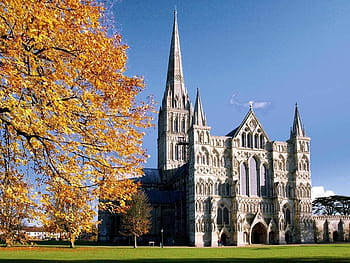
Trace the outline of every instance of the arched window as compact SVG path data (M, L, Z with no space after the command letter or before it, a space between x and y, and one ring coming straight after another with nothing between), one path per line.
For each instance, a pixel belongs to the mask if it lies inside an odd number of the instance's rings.
M217 224L219 225L223 225L223 224L227 225L231 224L229 222L229 210L223 205L225 204L222 204L218 207L217 212Z
M198 154L196 160L197 164L201 164L201 156L202 155Z
M202 132L201 131L199 139L200 143L203 143L204 141L204 133Z
M185 132L186 128L186 122L184 118L183 117L182 122L181 128L182 132Z
M213 184L210 180L208 186L208 195L212 195L213 193Z
M208 151L204 148L202 149L205 149L203 155L205 156L205 160L204 164L207 165L209 165L209 155Z
M177 145L175 145L175 160L179 160L179 146Z
M206 165L206 156L204 153L202 156L202 164L205 165Z
M261 165L260 172L260 189L259 196L265 196L269 195L267 193L267 170L265 166L266 165Z
M247 138L247 147L249 148L253 148L252 139L252 134L250 133L248 133Z
M217 167L217 158L214 154L213 159L213 166L216 167Z
M254 139L254 148L259 148L259 135L257 134L255 134Z
M170 132L174 132L174 118L171 116L169 120L169 122Z
M206 141L204 142L209 143L210 139L209 132L206 132Z
M260 137L260 147L262 150L265 146L265 140L263 134L261 134Z
M242 145L240 146L245 147L246 147L246 133L242 133L241 137Z
M301 158L300 166L300 170L307 171L309 171L309 165L308 158L305 156L303 156L302 160Z
M229 213L227 208L225 207L224 206L223 213L223 220L224 224L228 225L229 223Z
M257 196L258 194L258 184L259 186L258 178L257 161L253 158L252 157L249 161L249 195L252 196Z
M173 152L174 150L173 143L170 143L169 154L170 160L173 160L174 158Z
M176 133L179 132L179 121L177 117L176 116L174 123L174 130Z
M243 162L240 167L240 189L241 195L248 195L248 189L247 172L247 168L245 164Z
M222 225L223 223L223 217L222 213L223 215L222 210L222 209L220 206L217 210L217 223L218 225Z
M221 157L220 164L221 167L225 167L225 158L223 157Z
M289 224L291 224L291 217L290 210L287 208L285 212L286 223Z

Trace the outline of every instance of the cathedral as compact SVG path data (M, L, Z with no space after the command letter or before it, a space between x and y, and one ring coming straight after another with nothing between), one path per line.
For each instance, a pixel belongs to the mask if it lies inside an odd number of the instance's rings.
M331 220L337 229L342 224L342 238L345 238L344 223L349 226L350 218L333 218L332 220L318 216L316 220L312 214L310 161L310 138L306 136L298 109L296 104L289 141L274 141L268 137L251 106L241 123L236 128L224 135L213 135L207 122L198 89L193 108L185 86L176 13L175 11L168 67L166 85L158 117L158 169L146 168L144 176L138 180L147 194L152 205L152 227L150 233L143 237L144 243L171 245L189 245L198 247L228 245L307 243L323 240L326 224L328 236ZM100 213L99 241L117 241L123 239L119 235L119 218L106 213Z

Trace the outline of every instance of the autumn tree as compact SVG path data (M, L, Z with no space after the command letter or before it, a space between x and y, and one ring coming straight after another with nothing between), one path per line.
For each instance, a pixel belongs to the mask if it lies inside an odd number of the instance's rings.
M42 199L47 213L57 214L55 206L50 204L50 200L53 196L58 198L66 210L69 220L79 222L80 213L69 213L69 205L74 204L74 209L84 210L90 218L94 214L81 203L92 199L107 200L118 200L118 202L102 202L99 209L107 208L118 212L136 191L136 185L125 177L142 175L142 164L147 156L141 147L144 128L150 126L152 103L137 101L136 96L145 88L141 77L129 77L125 75L127 57L126 52L127 46L121 43L121 35L108 36L109 29L105 22L105 8L95 0L44 0L40 1L26 0L8 0L0 3L0 132L7 132L7 138L1 137L0 152L10 152L7 156L0 156L0 172L2 177L12 176L16 182L25 180L24 170L33 177L42 189ZM17 184L16 193L28 191L27 184ZM23 197L23 203L29 201ZM59 188L55 185L59 181Z
M134 237L134 248L137 248L137 238L140 236L145 234L149 232L151 225L151 211L152 209L148 201L148 196L141 190L135 194L129 202L127 201L128 207L124 214L122 214L121 219L121 223L122 233L126 235L130 235Z
M41 217L45 228L54 233L62 233L66 234L68 239L70 242L70 247L74 249L76 240L81 233L85 231L92 231L93 226L97 224L96 220L94 220L95 212L93 203L94 203L93 195L89 192L89 188L76 188L68 184L60 178L56 178L47 188L47 193L43 194L42 207L43 212Z
M25 176L25 171L22 169L15 169L19 166L28 164L26 160L19 160L13 157L20 151L20 147L11 147L10 143L12 139L6 125L4 124L0 130L0 239L4 241L7 246L12 246L16 241L23 242L25 237L21 231L20 231L23 224L23 220L29 220L34 218L36 213L36 204L33 200L33 196L31 194L32 187L24 180Z

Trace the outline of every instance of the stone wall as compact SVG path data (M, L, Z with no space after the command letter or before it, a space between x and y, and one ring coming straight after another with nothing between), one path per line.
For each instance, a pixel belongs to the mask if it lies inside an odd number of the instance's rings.
M315 242L335 242L350 241L350 216L335 215L335 216L317 215L313 216L314 221L315 233Z

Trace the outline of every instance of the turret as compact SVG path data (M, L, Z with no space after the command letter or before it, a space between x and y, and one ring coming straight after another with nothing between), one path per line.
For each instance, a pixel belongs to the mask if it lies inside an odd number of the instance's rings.
M193 125L204 126L206 126L206 119L204 114L202 105L200 96L199 89L197 89L197 93L196 100L193 117Z
M288 142L289 166L289 176L290 184L294 190L291 197L294 201L294 205L295 209L294 213L296 225L295 239L294 242L302 242L304 243L313 242L313 232L309 229L312 229L312 211L311 188L310 154L310 138L306 136L305 130L302 123L297 104L296 103L292 129L291 129L290 138Z
M300 115L298 110L298 106L296 103L295 108L295 112L294 116L293 125L291 130L290 139L298 137L304 137L306 136L304 128L301 121Z

